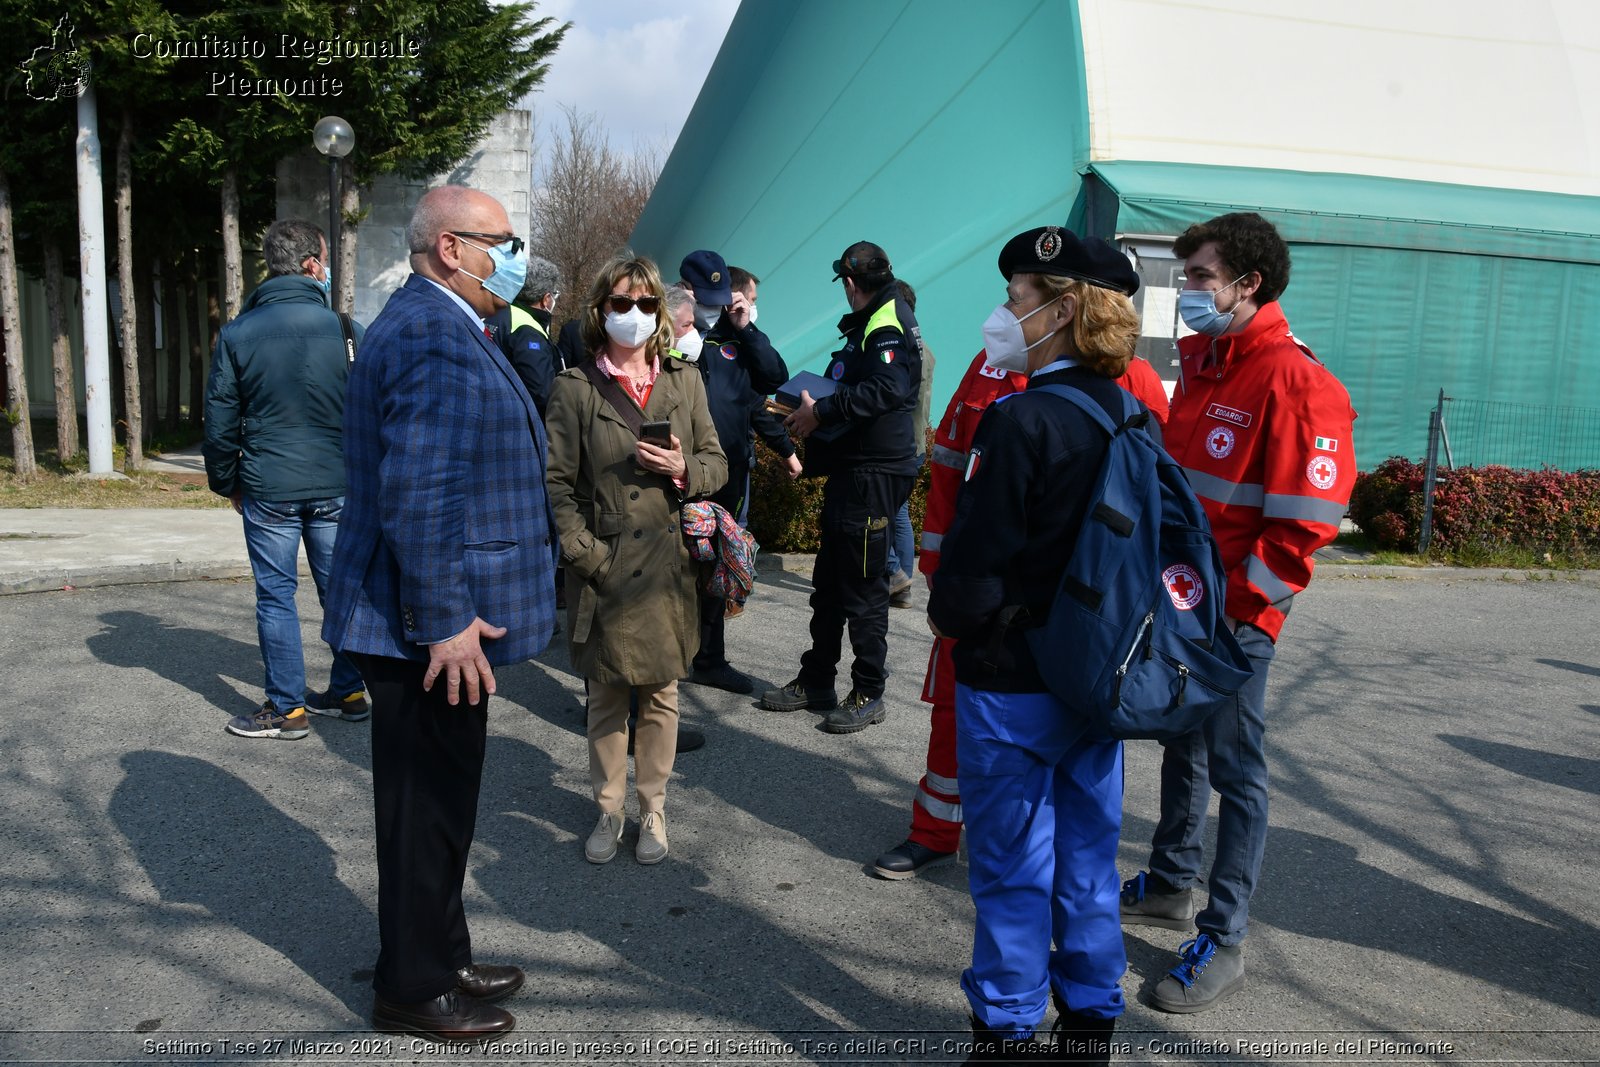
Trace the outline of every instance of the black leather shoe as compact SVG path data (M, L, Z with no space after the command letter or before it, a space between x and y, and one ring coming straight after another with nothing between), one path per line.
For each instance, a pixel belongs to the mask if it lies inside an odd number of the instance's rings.
M706 739L702 732L692 728L680 726L678 732L676 753L681 754L699 749L705 746ZM635 748L633 731L629 729L627 753L633 756Z
M874 864L873 873L879 877L891 880L901 880L913 878L923 871L955 860L956 852L939 852L911 840L907 840L879 857Z
M1094 1017L1070 1011L1058 993L1052 989L1052 997L1059 1014L1052 1032L1054 1047L1054 1062L1108 1067L1110 1058L1110 1044L1114 1034L1116 1019Z
M524 984L526 974L516 966L484 965L473 964L458 970L457 992L470 996L482 1001L497 1001L508 997Z
M753 681L746 675L727 664L709 668L694 668L688 680L695 684L718 689L741 695L753 694L755 686Z
M516 1019L507 1011L481 1000L452 991L432 1000L411 1004L391 1003L375 995L371 1021L377 1031L389 1033L417 1033L443 1040L469 1040L493 1036L513 1031Z

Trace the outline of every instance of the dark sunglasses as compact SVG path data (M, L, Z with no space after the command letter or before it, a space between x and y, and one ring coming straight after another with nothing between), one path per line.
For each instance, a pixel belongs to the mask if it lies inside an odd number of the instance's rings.
M611 294L607 299L607 303L612 311L618 314L627 314L637 305L640 310L646 314L656 314L660 305L660 298L653 296L642 296L636 300L628 296L619 294Z
M449 231L454 235L460 237L480 238L496 246L510 240L512 246L511 255L518 255L524 246L523 240L516 236L505 234L494 234L465 231Z

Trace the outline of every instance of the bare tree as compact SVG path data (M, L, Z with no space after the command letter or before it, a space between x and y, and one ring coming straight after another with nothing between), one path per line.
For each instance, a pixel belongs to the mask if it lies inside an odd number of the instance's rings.
M63 463L69 462L77 453L80 447L77 421L73 357L68 333L63 261L59 241L52 236L46 239L44 250L45 288L47 315L50 331L55 400L58 460Z
M118 284L121 296L120 336L126 428L125 437L125 470L132 471L143 468L143 432L138 363L137 288L134 279L132 219L132 169L133 141L131 112L124 108L118 144L115 204L117 239Z
M7 394L6 418L11 427L15 475L26 479L37 472L37 464L32 437L20 321L20 296L15 254L15 240L10 183L5 173L0 170L0 318L3 322Z
M608 258L625 248L636 221L650 195L660 168L659 154L653 150L624 156L613 151L595 115L564 105L562 127L553 131L545 155L541 183L534 195L533 246L538 253L556 264L564 285L580 296L563 304L567 311L580 306L597 271Z

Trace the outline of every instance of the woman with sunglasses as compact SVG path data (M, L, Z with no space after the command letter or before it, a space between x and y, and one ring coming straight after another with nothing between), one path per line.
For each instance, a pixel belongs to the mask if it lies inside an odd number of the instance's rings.
M675 339L659 273L650 259L618 257L601 269L582 315L582 334L590 359L556 377L547 411L549 493L560 534L572 665L588 680L589 766L599 820L584 846L586 859L605 864L617 853L624 829L630 697L636 697L639 711L635 735L636 792L641 820L635 858L642 864L658 863L668 854L664 792L677 750L677 681L688 674L700 639L696 570L678 526L682 501L707 495L725 483L728 465L710 417L701 377L692 365L666 357Z

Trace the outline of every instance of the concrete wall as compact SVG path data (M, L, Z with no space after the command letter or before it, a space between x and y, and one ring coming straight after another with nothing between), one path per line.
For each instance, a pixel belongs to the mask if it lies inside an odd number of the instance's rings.
M410 272L404 231L417 201L426 190L446 184L466 184L495 196L507 209L514 232L527 239L530 224L531 152L531 111L513 110L498 115L485 138L464 161L447 173L424 180L408 180L390 176L381 178L362 192L362 207L366 214L358 228L354 318L368 325ZM301 217L326 228L328 187L326 160L309 147L304 153L279 162L276 210L279 218ZM358 129L355 152L362 150Z

